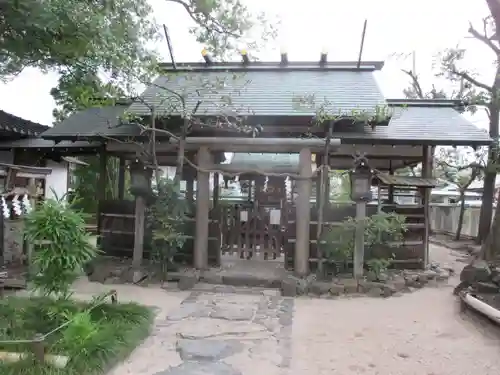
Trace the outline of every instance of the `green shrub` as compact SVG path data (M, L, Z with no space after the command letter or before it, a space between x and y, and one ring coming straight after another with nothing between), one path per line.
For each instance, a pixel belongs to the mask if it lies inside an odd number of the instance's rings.
M84 265L94 258L97 254L97 249L90 242L91 235L85 229L85 214L73 208L73 205L59 199L47 199L26 216L25 225L25 238L30 243L35 244L30 267L30 271L35 289L40 291L45 295L54 294L60 298L67 298L72 284L82 272Z

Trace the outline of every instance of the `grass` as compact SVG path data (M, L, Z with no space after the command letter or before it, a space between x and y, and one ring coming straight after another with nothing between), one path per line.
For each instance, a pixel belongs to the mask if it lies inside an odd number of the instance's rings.
M19 352L31 352L30 344L1 344L2 340L30 340L38 333L45 334L72 318L72 322L46 339L47 354L67 355L70 359L65 369L57 369L53 366L35 364L33 357L14 363L0 362L0 375L96 375L103 374L113 366L123 360L148 336L153 320L153 311L147 307L131 303L114 305L106 303L95 308L89 312L86 311L91 305L71 300L61 301L45 298L8 297L0 301L0 351Z

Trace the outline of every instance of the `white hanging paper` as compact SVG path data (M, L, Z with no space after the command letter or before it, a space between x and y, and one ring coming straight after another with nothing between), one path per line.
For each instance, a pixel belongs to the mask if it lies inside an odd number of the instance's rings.
M10 217L10 211L8 206L6 202L4 197L2 196L1 200L2 208L2 213L5 219L9 219Z
M281 223L281 210L276 209L272 209L270 212L270 224L273 225L280 225Z
M241 211L240 214L240 221L244 222L248 221L248 212L246 211Z
M30 201L27 194L24 194L23 198L22 199L22 205L24 209L25 213L30 213L32 208L31 205Z
M22 212L21 205L19 199L19 195L15 195L13 199L12 200L12 205L14 213L18 216L21 216Z

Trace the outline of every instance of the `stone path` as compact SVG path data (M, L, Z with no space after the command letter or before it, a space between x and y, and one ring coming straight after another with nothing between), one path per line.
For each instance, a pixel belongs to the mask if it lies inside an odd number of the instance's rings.
M245 294L227 293L223 291L205 292L192 292L190 296L183 301L179 308L172 311L157 325L165 336L175 337L175 348L172 344L167 350L177 351L182 362L177 365L156 373L156 375L193 375L197 374L218 375L240 375L261 373L268 375L278 374L280 369L287 369L290 364L290 342L294 299L280 297L277 292L270 290Z

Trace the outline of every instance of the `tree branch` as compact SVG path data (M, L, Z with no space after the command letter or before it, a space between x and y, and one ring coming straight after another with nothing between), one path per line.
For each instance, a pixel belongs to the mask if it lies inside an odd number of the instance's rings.
M199 13L203 14L202 18L206 18L204 20L196 17L196 13L194 8L189 4L182 0L165 0L165 1L179 4L184 7L187 12L193 21L199 26L205 29L209 32L214 32L220 34L225 34L232 37L239 38L242 36L240 35L228 30L220 21L216 19L207 12Z
M483 26L484 32L485 33L481 34L473 27L472 23L469 23L469 27L468 32L476 39L482 42L490 48L491 48L493 52L498 56L496 57L500 56L500 48L492 42L491 38L487 34L487 26L488 18L484 18L486 19L483 19Z
M469 82L475 86L476 86L485 90L491 93L493 93L493 88L490 86L479 81L471 76L471 75L464 71L459 71L454 68L454 66L450 66L450 73L459 77Z
M402 69L403 72L407 74L410 78L412 82L411 84L417 95L420 99L424 99L426 97L425 96L418 80L418 78L411 70L409 71Z

